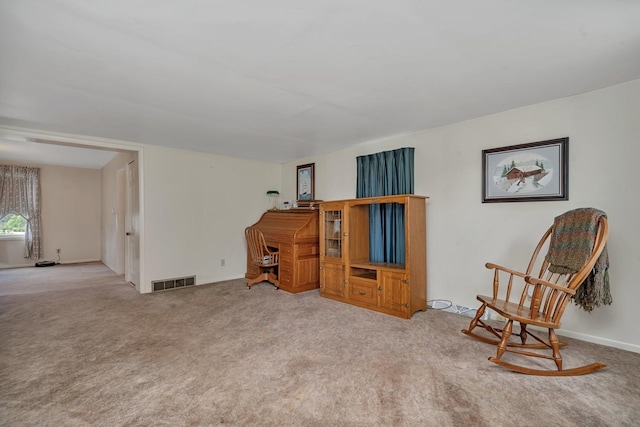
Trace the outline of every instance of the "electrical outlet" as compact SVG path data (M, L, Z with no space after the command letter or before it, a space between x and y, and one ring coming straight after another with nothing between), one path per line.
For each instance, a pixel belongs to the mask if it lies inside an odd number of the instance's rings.
M225 265L225 259L221 259L220 262L220 266L224 267Z

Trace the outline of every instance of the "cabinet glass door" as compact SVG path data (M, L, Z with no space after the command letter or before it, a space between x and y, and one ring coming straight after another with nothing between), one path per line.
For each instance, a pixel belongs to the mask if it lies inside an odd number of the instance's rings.
M342 258L343 235L342 230L343 225L342 218L343 210L336 210L334 211L325 211L324 220L324 229L325 233L324 238L325 257L338 258Z

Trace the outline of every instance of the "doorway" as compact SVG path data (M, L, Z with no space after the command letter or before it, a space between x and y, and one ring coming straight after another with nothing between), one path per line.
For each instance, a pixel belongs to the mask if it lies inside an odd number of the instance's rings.
M81 137L65 134L50 134L42 131L12 127L0 126L0 137L18 141L22 144L35 144L44 147L58 146L83 152L94 151L107 151L125 153L131 153L136 160L135 167L135 201L137 209L135 216L135 239L130 246L135 252L131 258L133 264L128 268L126 264L128 243L125 237L126 232L125 225L127 194L127 168L123 165L119 167L123 170L113 171L115 178L110 179L112 196L115 200L113 212L109 207L109 215L114 215L115 223L107 225L112 228L106 234L102 234L102 258L108 257L112 269L119 274L126 274L128 270L133 276L137 292L151 292L150 285L145 285L144 256L144 227L143 220L144 192L142 175L143 171L143 147L139 144L87 137ZM46 161L30 160L30 163L46 163L53 164L50 157ZM102 218L110 222L106 212L102 212ZM36 153L45 152L45 148L35 150ZM69 156L75 158L75 151Z

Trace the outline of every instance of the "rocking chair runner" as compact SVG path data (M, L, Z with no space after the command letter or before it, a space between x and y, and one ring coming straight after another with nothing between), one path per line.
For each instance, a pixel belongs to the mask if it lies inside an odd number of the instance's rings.
M608 236L608 223L604 213L588 208L589 214L597 213L593 217L597 224L595 236L591 236L592 250L586 252L587 259L576 272L563 274L551 272L559 270L551 266L548 256L541 255L544 247L548 247L558 220L546 232L536 247L525 274L520 272L487 262L486 267L494 270L493 289L493 296L478 295L477 299L482 303L467 329L462 330L463 333L486 343L497 345L497 354L488 360L511 370L531 375L564 376L586 374L602 368L607 365L595 363L575 368L563 370L560 348L567 344L559 341L555 331L560 325L560 321L567 304L590 274L595 271L594 266L603 252ZM555 361L556 369L536 369L509 363L501 360L505 352ZM487 307L506 319L502 329L494 328L482 319ZM544 340L526 328L530 325L548 330L548 340ZM513 322L520 323L520 333L513 333ZM473 330L477 327L481 327L489 333L480 334ZM551 350L551 355L527 350ZM572 246L563 241L563 251ZM512 341L513 336L520 337L520 342ZM534 342L527 342L527 338L533 338ZM517 288L522 288L518 295ZM563 215L579 211L575 210Z
M273 284L279 290L279 281L277 275L273 272L279 263L279 252L270 250L266 243L262 233L257 227L246 227L245 232L250 262L259 269L259 274L252 278L249 278L247 285L248 289L251 289L251 286L262 281L267 281Z

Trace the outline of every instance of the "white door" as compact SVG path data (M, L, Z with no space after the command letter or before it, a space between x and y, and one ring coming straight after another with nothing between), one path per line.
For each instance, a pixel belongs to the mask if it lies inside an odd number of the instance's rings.
M135 160L127 164L126 173L126 179L127 183L126 190L126 203L125 226L126 231L125 258L125 279L134 285L136 290L140 291L140 247L139 224L139 202L138 175L137 164Z
M114 240L116 243L116 273L122 275L126 273L126 260L125 262L126 244L127 240L125 236L127 229L125 228L126 208L127 181L126 180L126 168L122 166L117 172L116 183L117 181L117 196L114 233Z

